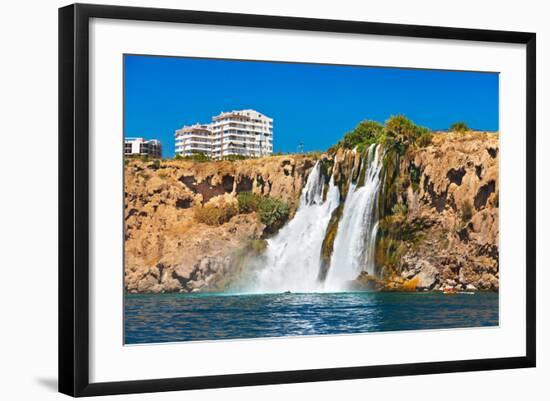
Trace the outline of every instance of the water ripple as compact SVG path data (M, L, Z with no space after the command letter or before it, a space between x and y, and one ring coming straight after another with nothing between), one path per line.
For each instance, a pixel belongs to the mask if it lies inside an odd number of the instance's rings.
M182 294L128 295L125 299L125 343L129 344L205 340L230 339L330 334L343 334L403 330L481 327L498 325L498 293L480 293L473 295L446 295L438 293L379 293L359 292L355 293L262 294Z

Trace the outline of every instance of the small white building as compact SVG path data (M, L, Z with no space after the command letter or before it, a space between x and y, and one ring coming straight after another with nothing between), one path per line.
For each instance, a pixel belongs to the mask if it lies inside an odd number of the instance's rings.
M214 159L221 159L225 157L235 155L247 157L259 157L273 154L273 119L266 116L254 110L248 109L236 111L224 112L212 118L212 122L208 124L197 124L190 126L185 126L175 132L176 154L187 156L198 153L202 153Z
M155 158L161 158L162 153L162 149L161 142L155 139L147 140L143 138L125 138L124 145L124 156L137 155L150 157Z

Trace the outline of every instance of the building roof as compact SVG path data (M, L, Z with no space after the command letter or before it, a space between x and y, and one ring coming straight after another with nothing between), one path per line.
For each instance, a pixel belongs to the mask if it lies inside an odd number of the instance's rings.
M136 142L134 141L141 142L153 142L160 143L160 140L154 139L146 139L142 137L125 137L124 140L126 142Z
M261 118L269 120L273 120L271 118L255 110L251 109L246 109L242 110L234 110L227 112L222 112L218 115L212 117L213 120L217 120L221 118L232 116L243 116L250 117Z

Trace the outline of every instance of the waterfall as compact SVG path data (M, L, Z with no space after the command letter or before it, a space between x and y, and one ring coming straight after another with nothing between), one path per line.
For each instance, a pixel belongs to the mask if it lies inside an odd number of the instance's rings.
M366 271L370 274L374 273L374 260L377 231L378 227L376 209L380 180L381 162L380 145L373 145L369 147L366 160L364 160L362 168L366 169L364 186L357 187L357 183L350 182L342 216L334 242L334 248L330 265L325 282L325 290L332 291L344 290L348 282L356 278L362 271Z
M278 232L274 237L269 239L267 249L259 262L261 265L252 284L252 292L282 292L287 291L300 292L322 291L322 284L317 279L320 267L320 257L321 247L332 212L338 205L340 201L339 191L331 178L325 201L323 200L324 178L318 161L310 173L301 195L300 204L293 219Z
M254 292L286 292L345 291L350 281L355 279L363 270L373 275L377 231L378 226L376 209L380 183L380 174L382 166L382 151L380 145L371 145L362 163L358 176L364 178L364 185L359 185L363 179L353 182L351 172L349 186L335 238L329 267L324 283L318 279L321 268L321 249L332 214L340 203L340 194L332 176L330 180L325 201L323 195L325 181L319 161L313 168L303 188L299 206L294 217L273 237L267 240L267 248L263 255L254 261L255 273L248 288Z

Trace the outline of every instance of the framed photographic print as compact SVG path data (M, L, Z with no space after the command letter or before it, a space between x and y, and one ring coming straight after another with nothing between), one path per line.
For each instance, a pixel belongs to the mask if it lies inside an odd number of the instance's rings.
M530 33L224 13L77 4L59 9L59 391L74 396L83 396L529 367L535 366L535 33Z

